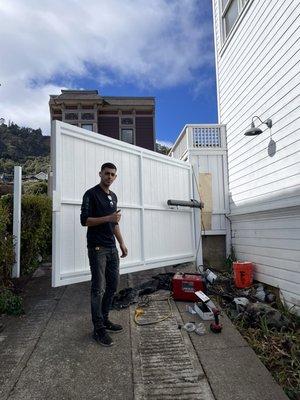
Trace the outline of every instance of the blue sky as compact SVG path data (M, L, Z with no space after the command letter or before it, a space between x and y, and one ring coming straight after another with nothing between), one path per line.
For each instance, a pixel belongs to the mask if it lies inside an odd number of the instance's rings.
M0 28L0 35L7 37L1 53L6 55L0 65L0 73L2 77L0 92L0 116L19 124L36 128L40 126L45 134L49 134L49 117L48 104L49 94L59 93L62 88L85 89L98 89L102 95L110 96L154 96L156 100L156 132L157 140L168 143L174 142L185 123L217 123L217 113L211 0L109 0L91 0L87 3L73 0L60 1L14 0L7 2L0 0L0 19L4 22Z

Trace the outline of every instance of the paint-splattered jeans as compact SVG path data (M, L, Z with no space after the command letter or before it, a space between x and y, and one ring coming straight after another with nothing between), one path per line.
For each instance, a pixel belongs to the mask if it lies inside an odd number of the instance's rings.
M119 280L119 256L116 248L107 248L102 247L98 248L89 248L88 253L91 272L91 306L92 320L95 330L103 327L108 317L113 298L118 286Z

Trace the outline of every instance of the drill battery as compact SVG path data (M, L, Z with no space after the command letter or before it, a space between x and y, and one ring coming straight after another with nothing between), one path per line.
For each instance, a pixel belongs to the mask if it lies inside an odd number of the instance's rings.
M189 301L194 302L200 299L194 293L200 290L205 293L206 287L204 278L201 275L193 273L176 273L173 278L172 283L172 288L173 296L174 300Z

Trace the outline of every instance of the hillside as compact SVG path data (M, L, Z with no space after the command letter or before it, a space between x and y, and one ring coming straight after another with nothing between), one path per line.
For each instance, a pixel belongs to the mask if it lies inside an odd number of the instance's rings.
M14 165L19 165L23 167L23 174L35 174L42 171L47 173L50 162L50 136L43 136L40 129L34 129L26 127L20 127L14 123L8 126L3 123L0 127L0 174L5 173L12 174ZM156 142L156 151L163 154L168 154L169 148Z
M42 171L47 171L50 161L50 136L43 136L40 129L36 129L21 127L15 124L8 126L3 123L0 127L0 173L12 173L14 164L23 166L23 172L26 174L36 173Z

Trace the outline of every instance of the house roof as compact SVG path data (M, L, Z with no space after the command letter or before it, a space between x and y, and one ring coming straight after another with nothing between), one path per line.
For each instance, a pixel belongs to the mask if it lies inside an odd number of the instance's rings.
M138 97L116 96L101 96L97 90L61 90L61 94L57 95L50 95L50 104L61 103L66 100L83 101L92 101L97 103L115 106L135 106L133 105L142 106L155 106L155 97Z
M62 93L59 95L50 95L50 103L51 101L52 100L100 100L102 103L102 97L99 95L97 90L61 90Z

